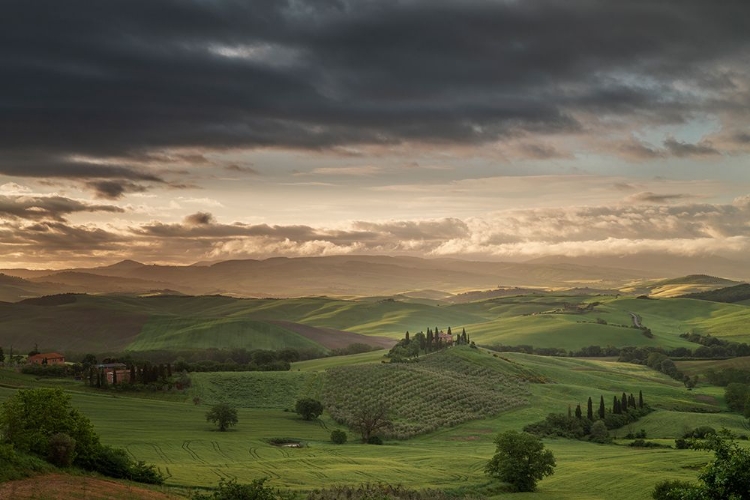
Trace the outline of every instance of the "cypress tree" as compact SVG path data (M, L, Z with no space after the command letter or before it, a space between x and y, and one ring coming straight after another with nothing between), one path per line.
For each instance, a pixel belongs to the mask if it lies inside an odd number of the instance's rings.
M405 338L407 344L408 343L410 339L409 331L407 330L405 334Z
M614 396L613 401L612 413L616 414L620 414L621 412L620 404L618 396Z
M593 403L591 397L588 398L587 407L587 419L591 421L595 420L594 419L593 412Z
M638 406L641 410L642 409L644 404L642 392L643 391L639 390L639 397Z
M621 408L623 412L626 412L628 407L628 399L626 393L623 392L622 394L621 401Z
M581 419L582 417L582 412L581 407L579 402L575 410L575 415L577 419Z
M129 381L131 385L136 383L136 370L135 365L131 365L130 370L130 377Z
M601 394L600 399L600 403L598 413L598 415L600 419L604 419L605 415L605 405L603 397Z
M629 407L631 407L635 409L637 407L635 399L632 393L629 396L628 401Z
M567 411L568 419L569 419L573 418L572 417L571 407L569 404L568 409L568 413Z

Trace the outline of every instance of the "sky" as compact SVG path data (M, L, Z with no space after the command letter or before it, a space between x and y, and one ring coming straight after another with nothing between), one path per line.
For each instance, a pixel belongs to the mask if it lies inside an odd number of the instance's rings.
M611 256L656 253L749 259L750 235L750 2L690 0L309 0L108 0L5 0L0 21L0 267L56 268L110 264L126 258L148 263L177 264L231 259L358 254L378 254L516 261L546 256Z

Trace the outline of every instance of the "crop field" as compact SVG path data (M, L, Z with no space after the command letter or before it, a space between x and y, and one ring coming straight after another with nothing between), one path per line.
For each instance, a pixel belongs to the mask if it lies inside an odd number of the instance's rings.
M470 420L494 416L510 409L528 404L528 385L516 377L507 375L500 370L501 363L495 363L496 369L484 367L448 352L440 352L426 357L420 363L388 364L377 364L332 368L327 372L323 398L326 407L336 421L343 422L361 406L380 402L384 402L391 410L393 427L385 436L405 439L443 427L451 427Z

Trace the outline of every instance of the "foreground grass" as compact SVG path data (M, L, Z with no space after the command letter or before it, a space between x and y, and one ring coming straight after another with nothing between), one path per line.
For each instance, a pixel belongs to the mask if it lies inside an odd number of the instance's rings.
M499 354L481 350L455 349L450 353L481 370L494 369L537 381L528 383L530 404L495 416L441 429L407 441L388 441L382 446L362 445L349 430L349 443L340 446L329 443L330 431L339 428L326 413L319 421L305 422L288 409L293 396L315 394L325 377L312 362L309 371L279 373L203 374L195 375L195 390L220 380L212 397L229 399L240 406L238 427L223 433L204 420L208 404L194 405L186 395L181 402L91 391L73 392L73 404L90 417L105 444L122 447L137 459L156 464L165 473L168 486L212 487L222 478L237 478L241 483L268 476L271 486L303 491L339 483L385 482L402 484L409 487L479 492L493 498L566 499L648 499L655 482L667 478L695 480L697 469L708 460L708 454L689 450L645 449L562 440L545 440L546 445L554 452L558 465L555 474L540 483L538 492L531 494L498 494L498 488L483 474L483 467L494 452L493 438L499 431L519 429L552 411L559 412L603 393L608 406L614 393L643 391L645 399L658 410L635 424L633 430L645 429L649 438L660 438L668 445L688 427L703 425L728 428L738 433L749 433L742 416L726 413L719 388L700 385L693 392L663 375L645 367L590 359L550 358L512 353ZM287 438L303 442L304 448L283 448L268 444L271 438ZM20 375L11 375L5 381L43 383ZM13 388L0 386L0 401L15 393Z

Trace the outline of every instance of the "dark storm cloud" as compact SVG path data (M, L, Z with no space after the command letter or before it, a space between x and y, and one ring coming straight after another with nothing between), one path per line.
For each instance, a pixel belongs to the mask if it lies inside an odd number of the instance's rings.
M349 144L391 144L411 140L447 143L482 143L524 132L549 134L596 129L589 121L612 115L621 119L684 123L704 104L697 96L710 90L712 106L727 108L723 93L733 89L718 67L733 67L750 46L750 4L745 0L722 1L721 7L702 0L637 2L529 0L517 1L352 1L116 0L105 2L41 0L4 1L0 36L0 174L161 182L159 175L143 173L131 160L170 147L218 148L272 146L316 149ZM98 165L66 160L72 155L121 159L122 165ZM117 197L129 189L100 183L91 185L100 196ZM680 143L664 144L675 155L709 154ZM695 88L695 92L682 92L675 82Z
M132 182L119 180L101 180L99 181L91 181L86 183L86 186L93 190L98 198L110 199L114 200L122 197L127 192L142 192L146 190L146 187Z
M705 142L694 144L679 141L673 138L669 138L664 141L664 146L675 156L680 157L703 156L719 155L721 153L709 143Z
M0 219L16 219L64 221L66 215L78 212L98 212L121 213L125 211L121 208L109 205L99 205L89 204L59 196L10 196L0 195Z
M626 201L634 203L664 204L684 199L694 198L694 195L684 194L659 194L651 192L641 192L627 197Z

